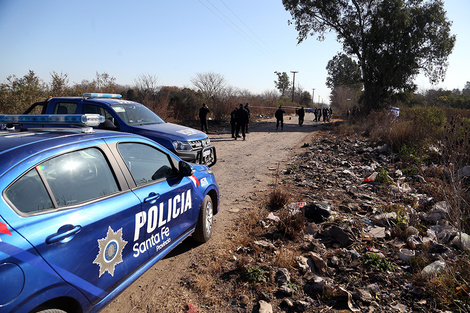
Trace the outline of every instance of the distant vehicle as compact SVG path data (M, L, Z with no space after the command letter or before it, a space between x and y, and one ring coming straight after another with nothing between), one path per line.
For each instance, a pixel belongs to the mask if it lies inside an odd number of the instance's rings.
M400 113L400 108L392 106L390 106L390 112L396 117L394 118L398 118Z
M95 312L99 310L181 242L191 234L196 241L203 242L209 240L212 234L213 215L219 211L219 187L212 172L207 166L187 163L166 148L147 138L135 134L92 129L104 121L103 115L0 115L0 155L0 269L0 312L35 312L50 313ZM24 128L37 123L45 125L49 128ZM80 128L62 128L76 125Z
M176 154L185 161L212 166L216 163L217 158L216 154L216 150L205 133L195 129L171 123L166 122L156 114L145 106L139 103L131 101L123 100L121 94L85 93L83 97L52 97L44 101L32 104L23 114L29 114L33 113L40 114L99 114L105 117L105 121L98 126L98 128L132 133L141 135L157 142ZM37 126L41 127L40 123Z

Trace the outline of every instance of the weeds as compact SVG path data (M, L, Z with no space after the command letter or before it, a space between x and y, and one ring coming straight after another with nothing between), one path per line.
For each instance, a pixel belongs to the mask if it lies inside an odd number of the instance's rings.
M279 212L280 221L277 225L278 231L287 239L294 240L302 236L304 232L305 228L305 221L304 214L300 213L293 213L286 208Z
M391 180L391 179L388 174L388 171L384 168L382 168L378 173L376 179L376 181L382 184L386 184L386 185L390 184Z
M247 281L254 282L262 283L267 281L268 271L260 267L252 267L246 269L245 278Z
M277 188L272 191L268 197L268 200L267 205L271 211L277 211L283 208L289 201L289 194L285 192L279 188Z
M367 253L363 255L363 261L364 265L368 267L373 268L381 272L385 272L389 271L392 272L394 271L394 267L392 263L385 258L380 258L377 254L371 253Z

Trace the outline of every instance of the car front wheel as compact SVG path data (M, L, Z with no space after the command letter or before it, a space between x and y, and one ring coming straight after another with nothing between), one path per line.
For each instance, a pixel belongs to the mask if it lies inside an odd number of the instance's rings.
M208 195L206 195L202 203L201 209L199 215L198 221L196 227L195 233L193 235L194 240L202 243L207 242L210 238L212 233L213 213L213 205L211 197Z

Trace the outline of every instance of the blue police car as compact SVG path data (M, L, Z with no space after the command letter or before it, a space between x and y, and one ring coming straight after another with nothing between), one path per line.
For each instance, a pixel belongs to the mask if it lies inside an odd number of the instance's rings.
M139 103L132 101L122 100L121 94L89 93L85 93L83 97L53 97L49 98L45 101L33 103L25 112L26 115L32 112L39 114L99 114L105 117L104 121L97 126L95 126L103 129L127 132L141 135L151 139L159 143L176 154L182 159L189 162L211 166L215 164L217 159L215 147L211 143L209 137L204 132L191 128L176 124L166 122L151 110Z
M2 195L0 202L0 312L96 312L187 237L191 235L196 241L205 242L211 237L213 217L219 210L218 185L211 170L205 165L189 164L167 149L147 138L134 134L92 129L105 119L101 115L0 115L0 122L5 130L0 130L0 188ZM37 129L24 127L36 123L56 127ZM66 125L81 125L75 128L60 128Z

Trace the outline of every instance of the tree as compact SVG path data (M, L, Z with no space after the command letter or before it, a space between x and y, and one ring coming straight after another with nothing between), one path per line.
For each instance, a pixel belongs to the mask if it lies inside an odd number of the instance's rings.
M96 73L96 78L93 82L97 91L99 92L110 93L116 93L116 79L105 72L101 74L97 72Z
M61 73L59 74L54 71L50 74L51 76L51 87L50 85L51 96L66 96L67 94L68 84L69 78L68 80L68 75L66 74Z
M226 86L226 82L224 76L220 74L211 72L205 73L197 73L196 76L191 78L190 80L196 89L202 94L204 98L208 101L213 97L217 97L221 95L223 91Z
M226 81L223 75L216 73L210 72L205 73L197 73L195 77L191 78L190 80L208 104L212 114L216 120L222 120L225 114L227 103L226 101L229 97L230 92L231 94L231 88L226 87Z
M284 97L286 92L290 87L290 83L289 78L286 72L282 72L282 73L276 71L273 73L277 74L278 78L278 80L276 81L274 81L275 86L279 91L280 92L282 97Z
M0 112L6 114L20 114L25 110L33 103L40 100L41 98L45 98L46 92L46 87L42 80L36 75L34 71L29 70L28 74L24 75L22 78L18 78L14 75L7 77L7 82L0 85Z
M416 89L413 79L421 70L434 83L443 80L448 65L447 59L454 46L456 36L450 34L451 22L447 20L442 0L335 0L283 0L284 7L290 12L297 31L299 43L311 35L318 35L318 40L323 40L327 32L336 32L338 42L342 43L344 52L348 56L356 58L361 69L364 88L362 102L366 110L379 109L385 105L385 101L392 93L408 91Z
M351 113L353 109L357 104L356 99L357 99L357 95L356 91L348 87L344 86L338 86L331 91L330 97L330 101L334 111L345 116L346 116L348 109Z
M463 89L462 90L462 94L466 95L470 95L470 81L467 81Z
M360 91L362 88L362 77L360 68L356 61L353 60L344 53L338 53L333 59L329 61L326 68L328 73L326 84L329 88L333 90L337 87L343 86L351 89Z
M169 105L172 109L174 116L175 120L180 121L189 120L193 120L197 114L198 110L201 106L200 99L195 91L188 88L184 88L184 89L176 91L172 93Z
M312 98L311 94L307 91L303 91L300 98L299 104L300 104L305 107L311 107L312 103Z
M155 96L159 92L160 88L158 84L158 78L156 75L146 74L140 74L136 80L135 78L134 88L136 92L136 96L138 101L142 102Z

